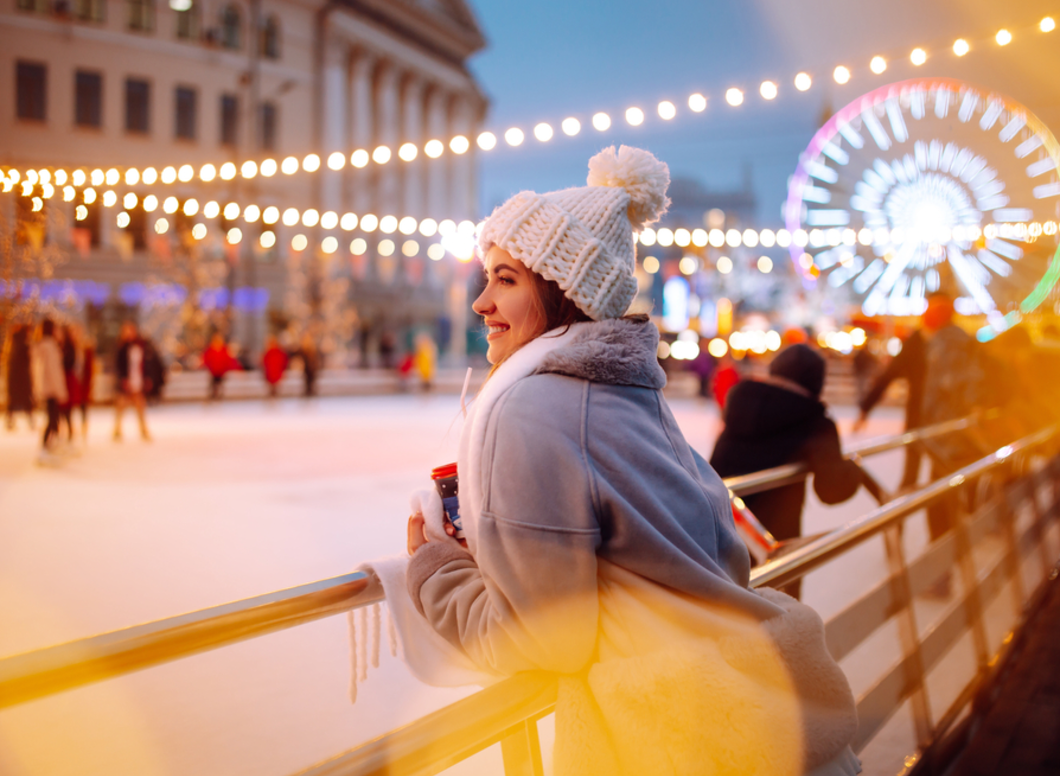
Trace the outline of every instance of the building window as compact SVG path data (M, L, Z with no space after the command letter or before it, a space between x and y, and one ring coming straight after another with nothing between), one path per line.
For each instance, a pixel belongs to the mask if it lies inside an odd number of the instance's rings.
M48 0L17 0L17 8L22 11L42 13L47 13L49 9L49 5Z
M46 66L42 64L18 61L16 67L17 115L19 119L41 121L46 120Z
M278 123L278 111L275 103L270 102L266 102L261 105L260 128L261 135L260 140L262 150L275 151L277 147Z
M280 59L280 24L277 16L271 16L266 19L261 31L260 50L261 55L269 59Z
M134 79L126 79L125 111L126 115L126 131L132 133L148 133L150 129L150 84L146 80Z
M138 31L152 31L154 27L154 5L153 0L127 0L128 16L128 29Z
M102 74L94 72L79 71L75 72L75 122L77 126L97 128L101 126L102 100Z
M74 14L76 18L82 21L87 21L100 23L104 22L105 4L104 0L74 0Z
M220 140L222 146L236 146L238 142L238 101L236 95L221 95L220 112Z
M241 49L241 19L240 12L237 6L230 4L222 11L221 20L221 43L225 48L234 49Z
M199 7L191 0L171 0L170 5L176 12L176 34L179 39L194 40L199 37Z
M179 139L194 140L196 136L197 113L197 94L193 88L185 87L177 87L175 95L175 136Z

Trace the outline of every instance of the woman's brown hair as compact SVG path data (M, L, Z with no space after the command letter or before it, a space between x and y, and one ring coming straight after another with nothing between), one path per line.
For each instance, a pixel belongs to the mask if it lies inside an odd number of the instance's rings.
M557 283L531 271L532 289L533 305L543 321L543 326L539 335L544 333L562 329L558 334L563 334L575 323L592 321L592 319L567 297ZM642 314L628 314L622 319L644 324L649 321L649 316ZM487 379L500 367L502 360L491 367Z

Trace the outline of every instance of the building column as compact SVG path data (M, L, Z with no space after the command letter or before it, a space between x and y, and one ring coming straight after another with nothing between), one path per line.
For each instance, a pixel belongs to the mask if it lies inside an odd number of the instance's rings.
M426 157L423 150L425 140L424 115L425 83L414 75L409 73L402 82L401 97L401 134L400 143L411 142L417 147L417 158L411 162L400 162L402 193L402 205L399 217L409 215L421 218L425 216L424 166Z
M330 154L336 151L346 154L347 125L348 115L347 100L349 93L348 79L349 75L349 49L340 43L329 43L324 54L322 93L323 97L322 111L321 164L320 211L339 210L343 207L342 176L327 168L327 160Z
M347 152L351 153L358 149L364 149L370 154L374 147L373 106L373 75L376 64L375 57L363 50L354 52L351 58L349 86L349 116L348 125L349 133ZM358 216L370 211L373 197L371 161L363 170L348 166L346 201Z
M376 69L374 84L374 135L376 144L387 146L391 152L391 160L383 165L373 165L378 183L376 195L375 212L381 217L387 214L397 215L401 208L398 174L398 167L401 163L397 157L400 135L400 73L391 63L381 62Z
M477 204L475 200L475 159L474 152L477 120L475 106L467 96L457 95L452 98L450 105L450 136L463 135L468 138L472 148L462 155L451 155L450 203L449 217L458 222L466 219L475 220L477 213Z
M440 221L449 216L448 209L449 169L451 152L447 144L450 139L447 112L447 96L439 86L432 86L428 92L426 102L426 140L437 139L445 146L442 157L434 160L429 159L424 163L426 175L426 190L425 215Z

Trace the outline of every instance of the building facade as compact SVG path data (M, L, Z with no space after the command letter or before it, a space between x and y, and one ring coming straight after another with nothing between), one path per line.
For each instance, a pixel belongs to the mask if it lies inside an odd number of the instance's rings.
M0 166L9 178L0 197L9 238L1 272L7 294L37 294L80 312L104 340L122 317L136 315L144 325L157 319L176 355L198 346L209 330L219 327L254 353L269 329L313 330L329 351L378 351L377 341L417 327L458 328L466 305L460 264L440 251L437 225L449 219L455 224L476 219L475 140L488 104L464 63L485 41L463 0L168 0L1 0L0 14ZM88 178L66 194L55 173L66 181L78 169ZM464 338L452 336L453 349L460 352Z

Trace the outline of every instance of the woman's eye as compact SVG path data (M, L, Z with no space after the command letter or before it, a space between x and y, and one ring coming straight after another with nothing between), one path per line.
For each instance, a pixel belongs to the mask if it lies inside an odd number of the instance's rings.
M510 286L515 284L515 280L513 278L505 276L498 276L498 282L506 286Z

